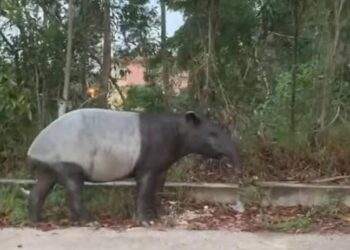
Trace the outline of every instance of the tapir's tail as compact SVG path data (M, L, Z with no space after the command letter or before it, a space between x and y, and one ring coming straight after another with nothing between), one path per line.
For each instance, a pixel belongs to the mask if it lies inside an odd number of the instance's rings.
M27 164L29 168L30 176L33 177L34 177L36 169L36 167L35 160L33 159L29 156L27 156Z
M31 177L33 178L35 176L36 164L33 163L33 159L29 156L28 155L26 160L29 168L29 172ZM26 189L22 187L20 187L21 192L26 196L29 196L30 194L30 190Z
M31 177L35 179L36 178L35 174L39 169L43 170L47 170L49 168L47 164L44 163L29 156L27 156L27 164L29 168L29 170ZM30 191L22 187L20 189L24 195L28 196L30 195Z

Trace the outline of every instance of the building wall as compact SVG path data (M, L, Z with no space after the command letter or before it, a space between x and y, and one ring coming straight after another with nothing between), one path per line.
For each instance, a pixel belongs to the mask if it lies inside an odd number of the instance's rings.
M129 71L123 78L118 81L119 86L123 88L123 87L130 86L144 85L148 83L144 78L145 74L145 68L143 65L143 60L139 59L128 63L126 67ZM179 90L187 88L188 84L188 73L186 72L182 72L178 74L170 77L170 80L174 87L175 92L178 92ZM156 81L161 81L161 77L158 77L160 78Z
M135 62L131 62L126 68L131 72L129 73L127 73L124 77L124 78L118 81L119 85L122 86L129 86L142 85L146 84L146 82L144 78L145 69L142 64L142 63Z

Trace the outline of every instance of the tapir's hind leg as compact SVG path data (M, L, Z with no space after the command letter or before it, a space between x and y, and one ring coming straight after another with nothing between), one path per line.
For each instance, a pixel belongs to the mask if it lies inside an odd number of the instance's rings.
M42 210L43 205L48 194L52 189L54 186L56 182L56 177L53 172L47 169L38 168L36 171L36 175L37 181L30 193L29 200L28 210L29 216L29 220L34 223L38 222L40 219L40 217Z
M71 220L73 221L77 221L82 223L87 222L88 218L87 219L87 214L82 204L82 199L81 194L82 192L83 180L76 178L71 178L66 181L65 188L67 189L68 195L68 200L71 213Z
M67 164L62 164L62 171L59 175L60 182L66 190L68 194L68 202L71 213L71 220L76 221L80 223L86 223L89 219L87 213L82 203L82 191L84 180L82 172L80 167L73 164L65 163Z
M157 187L157 176L153 173L145 173L136 177L137 186L136 203L136 223L143 226L150 226L151 222L155 217L155 195Z

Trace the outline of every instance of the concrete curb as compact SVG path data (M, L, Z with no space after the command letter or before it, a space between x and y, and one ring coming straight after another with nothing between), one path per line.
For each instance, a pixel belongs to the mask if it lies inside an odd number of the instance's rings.
M272 205L275 206L294 206L298 205L307 206L316 206L337 203L342 203L350 208L350 186L342 185L323 185L295 183L277 182L258 182L253 186L241 187L237 184L225 183L202 183L180 182L166 182L165 186L168 188L185 189L188 196L198 201L233 204L239 201L246 203L258 203L264 206ZM137 185L134 180L124 180L120 181L101 183L97 183L85 182L86 186L133 187ZM0 185L31 185L35 183L35 180L25 179L0 179Z

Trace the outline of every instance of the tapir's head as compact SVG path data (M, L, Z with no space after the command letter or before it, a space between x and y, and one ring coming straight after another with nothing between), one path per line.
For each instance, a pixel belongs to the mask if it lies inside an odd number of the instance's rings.
M228 132L224 129L210 121L210 120L191 111L185 114L184 128L183 133L185 146L190 153L194 153L202 155L208 157L216 159L223 159L228 160L229 164L234 166L236 174L241 175L241 168L239 156L237 147L235 143Z

